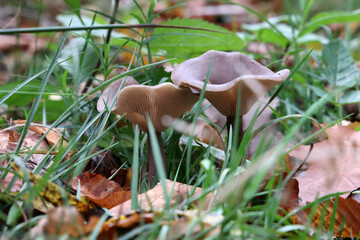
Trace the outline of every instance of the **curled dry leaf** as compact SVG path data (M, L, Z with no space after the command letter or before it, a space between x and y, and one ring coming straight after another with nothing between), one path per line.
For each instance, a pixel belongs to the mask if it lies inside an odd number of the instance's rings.
M124 189L118 184L98 174L86 172L71 180L71 184L74 189L78 189L78 182L80 182L81 190L80 188L81 195L91 200L100 206L104 207L109 209L122 203L126 201L131 198L131 193L130 189Z
M45 138L50 145L51 146L52 146L56 144L57 148L60 144L62 142L63 146L66 147L67 146L67 142L64 140L62 141L62 134L56 130L55 129L51 129L47 135L46 134ZM48 130L48 128L42 126L36 125L30 125L29 129L32 131L41 135L45 134ZM14 120L13 123L16 124L25 124L26 122L26 120Z
M16 131L10 130L6 131L1 131L0 134L1 145L0 146L0 153L9 153L14 152L18 144L18 140L20 139L20 133L19 135ZM22 150L27 151L25 150L31 149L37 144L41 137L41 135L37 133L30 130L29 130L26 135L22 144L21 149ZM44 155L40 154L33 154L26 165L30 168L33 168L33 164L37 164L38 163L43 159ZM36 150L41 152L45 152L46 153L49 149L48 145L45 141L41 141L39 145Z
M138 200L140 209L144 210L155 209L163 209L166 204L166 199L164 195L162 184L158 183L154 188L146 192L139 195ZM186 199L190 191L192 190L193 186L171 181L172 180L165 180L166 182L167 192L170 193L173 187L174 188L172 197L171 201L171 205L182 202L185 198ZM131 211L131 199L109 210L113 216L118 216L124 213ZM209 193L204 200L204 202L201 202L203 208L207 207L210 201L211 196ZM200 195L203 189L196 187L193 195Z
M340 192L345 192L349 191L349 193L342 195L343 197L347 197L350 193L352 191L360 187L360 132L357 132L346 126L333 126L326 130L326 134L328 135L328 139L315 144L306 162L308 165L308 169L295 178L299 181L299 197L302 199L301 204L314 201L318 197L324 196L328 194ZM304 160L309 151L310 146L301 146L290 153L290 157L294 157L298 159Z

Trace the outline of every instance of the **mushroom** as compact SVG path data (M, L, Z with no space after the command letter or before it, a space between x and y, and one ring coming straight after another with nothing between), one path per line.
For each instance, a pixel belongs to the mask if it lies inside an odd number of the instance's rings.
M256 118L254 124L252 128L253 131L257 129L263 125L271 120L273 115L271 108L276 108L279 103L279 99L275 98L265 110L259 116L255 116L266 104L271 98L264 96L259 99L243 117L243 125L245 130L249 126L254 117ZM260 142L264 137L268 142L271 138L272 143L275 144L283 137L281 133L276 130L276 125L271 125L252 138L248 149L247 156L252 156L258 147ZM226 124L226 117L223 115L215 108L210 104L204 111L204 113L212 124L216 125L219 131L223 129ZM216 130L213 135L209 135L203 138L203 142L208 143L210 138L216 138L221 137ZM209 103L206 99L203 103L203 108ZM227 132L225 129L223 133Z
M133 77L129 76L122 78L112 83L108 88L104 90L97 103L97 109L100 113L105 107L110 105L116 96L117 92L118 92L119 88L125 88L126 86L135 85L139 85L139 84ZM117 107L115 103L111 111L115 111Z
M147 117L148 116L152 122L156 133L157 140L159 144L163 160L164 167L166 170L166 158L161 139L161 132L167 129L171 123L164 124L163 117L168 115L174 119L178 118L194 105L198 99L188 88L181 88L171 83L163 83L155 86L135 85L127 86L120 91L117 97L116 106L111 112L122 115L131 122L138 125L142 131L148 132ZM156 167L152 150L150 137L148 137L148 149L149 153L148 168L148 181L151 187L156 173Z
M240 89L240 110L239 115L240 129L238 134L239 144L241 141L243 132L242 116L246 114L257 100L269 90L286 79L291 71L287 69L275 73L267 68L243 54L238 52L224 52L211 50L198 57L184 61L175 68L172 73L171 78L176 85L190 87L193 93L198 94L201 92L204 86L207 74L211 65L210 73L207 84L205 88L205 97L219 112L227 117L227 127L229 132L230 127L234 125L237 105L238 89Z

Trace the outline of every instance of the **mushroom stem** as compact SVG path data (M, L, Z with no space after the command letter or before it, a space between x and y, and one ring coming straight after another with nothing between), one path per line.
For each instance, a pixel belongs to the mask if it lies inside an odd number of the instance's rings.
M237 146L235 147L239 147L241 142L243 138L244 133L243 128L243 116L240 116L239 119L239 130L237 134L235 132L234 134L235 126L235 116L227 116L227 128L228 134L230 131L231 126L233 129L233 143L236 138L235 137L236 135L237 139Z
M152 143L149 136L148 141L148 166L147 164L148 170L148 177L147 177L150 188L151 187L153 183L157 170L155 162L154 154L152 148ZM161 132L156 132L156 136L158 144L160 149L163 162L163 165L166 173L167 165L167 161L163 146L161 136Z

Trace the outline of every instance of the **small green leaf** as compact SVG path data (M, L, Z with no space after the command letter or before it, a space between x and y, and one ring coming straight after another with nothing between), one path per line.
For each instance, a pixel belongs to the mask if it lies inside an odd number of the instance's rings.
M330 83L336 86L348 86L350 87L356 84L360 77L359 71L350 55L348 50L341 39L333 40L324 46L322 52L322 58L324 66L323 69L323 78L327 80Z
M158 54L163 54L169 57L176 56L178 62L184 61L185 59L193 57L210 50L218 50L222 51L241 50L243 47L243 42L237 35L224 28L199 19L182 19L176 18L163 23L167 25L204 28L214 30L221 31L227 33L222 33L199 30L183 29L161 28L156 28L153 33L150 43L151 48L153 53Z
M352 90L354 91L349 91L344 94L344 95L340 97L339 102L341 104L359 103L360 103L360 90Z
M64 0L64 1L74 12L79 18L80 16L80 9L81 5L80 0Z
M300 36L301 36L307 33L312 32L325 25L336 23L355 22L359 22L360 20L360 9L350 12L340 11L326 12L320 13L316 15L307 23L302 31L301 30Z
M92 46L94 45L89 44L83 53L83 48L86 40L82 38L75 38L70 40L63 50L59 59L59 62L62 67L67 70L71 73L74 79L76 86L77 86L82 82L86 80L91 74L95 67L99 58L96 52L97 50ZM81 54L84 54L83 59L81 66L80 65Z
M24 86L19 90L12 94L4 103L10 106L25 106L33 101L36 96L37 96L41 83L39 80L32 80L34 81L30 82ZM15 81L17 82L12 82L1 86L0 91L0 99L2 98L12 90L22 83L22 81ZM44 93L44 95L55 94L57 94L59 90L56 86L49 84L47 84Z

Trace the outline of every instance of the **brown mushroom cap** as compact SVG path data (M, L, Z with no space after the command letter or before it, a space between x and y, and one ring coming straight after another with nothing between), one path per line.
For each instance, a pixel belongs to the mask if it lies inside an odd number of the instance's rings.
M172 73L171 78L176 85L190 87L194 93L199 93L203 88L207 73L212 62L213 63L207 85L205 89L205 96L217 110L226 116L235 116L238 91L240 86L241 92L241 98L240 115L245 115L257 100L273 87L286 79L290 72L286 69L275 73L252 59L241 53L235 52L228 53L219 51L211 50L196 58L190 59L178 65Z
M139 84L133 77L129 76L122 78L112 83L108 88L104 90L97 103L97 110L100 112L104 109L106 105L109 106L115 97L117 92L121 86L124 88L131 85L137 85ZM115 111L117 107L116 104L113 107L112 111Z
M163 116L168 115L173 118L177 119L196 103L198 97L191 92L189 88L182 88L170 83L164 83L154 86L137 85L129 86L121 90L117 98L116 108L113 112L121 115L126 114L124 117L133 123L138 124L140 129L144 131L148 130L147 126L146 115L148 114L154 126L156 133L167 129L169 125L164 125L162 118Z

